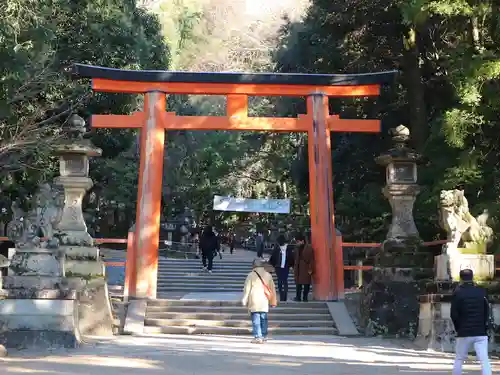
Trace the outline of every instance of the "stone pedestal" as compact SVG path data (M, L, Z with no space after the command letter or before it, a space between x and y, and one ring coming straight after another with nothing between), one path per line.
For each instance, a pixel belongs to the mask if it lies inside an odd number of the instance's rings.
M362 312L366 333L370 335L378 335L414 338L417 332L419 304L418 299L428 280L433 279L432 255L427 252L425 248L420 247L420 241L415 238L412 239L387 239L375 257L375 267L372 272L372 281L363 288L363 303Z
M104 275L104 267L97 248L65 247L54 249L41 248L17 249L11 260L11 269L15 275L2 278L4 300L0 300L0 343L8 347L20 348L31 347L61 347L73 348L77 346L85 335L112 335L113 318L107 284Z
M451 294L428 294L420 297L420 306L418 330L418 335L415 342L420 348L444 352L454 352L456 334L454 328L450 315L451 303ZM498 299L494 299L492 311L495 326L493 330L497 330L500 325L500 304ZM494 351L498 349L498 344L495 340L495 333L492 329L490 333L490 341L489 350Z
M475 281L482 281L491 280L494 278L495 270L495 259L494 255L478 254L454 254L452 255L442 254L435 257L435 272L436 280L441 281L445 281L450 280L455 281L459 281L459 274L462 269L473 269Z
M79 278L73 278L26 276L6 276L4 280L5 299L0 300L0 343L7 347L20 348L36 347L47 348L59 347L74 348L78 346L85 335L112 335L112 317L110 312L111 308L105 280L101 279L86 281Z
M417 279L421 276L418 274L426 270L412 268L375 268L373 271L373 279L363 290L361 313L366 335L374 336L381 335L395 337L405 337L414 338L417 333L419 305L418 302L418 296L421 292L421 287Z

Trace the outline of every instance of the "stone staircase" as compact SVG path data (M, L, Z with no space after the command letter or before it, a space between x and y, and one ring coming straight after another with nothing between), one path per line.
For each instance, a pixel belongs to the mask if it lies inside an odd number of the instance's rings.
M239 249L234 255L224 254L222 260L216 257L212 274L202 271L200 259L159 259L157 300L148 302L145 315L144 328L145 333L245 335L251 334L251 324L248 311L240 302L245 279L251 269L251 263L255 254ZM290 302L295 296L295 286L292 273L289 276L289 302L281 302L277 308L271 309L269 320L270 335L294 335L298 334L321 335L338 334L337 330L326 303L311 301L307 303Z
M158 273L157 298L164 298L170 295L182 293L217 292L242 292L245 280L251 269L252 258L234 255L225 255L222 260L216 258L214 262L213 273L211 274L202 271L201 266L201 261L197 259L170 259L164 258L159 260ZM289 276L289 286L288 299L293 300L296 290L292 271ZM277 288L277 280L274 275L274 280Z
M251 335L251 323L247 309L241 305L239 301L204 301L182 300L156 300L148 303L144 325L144 333L186 334ZM276 308L270 310L269 321L269 335L333 335L337 333L326 303L318 302L299 303L295 302L287 302L281 304Z

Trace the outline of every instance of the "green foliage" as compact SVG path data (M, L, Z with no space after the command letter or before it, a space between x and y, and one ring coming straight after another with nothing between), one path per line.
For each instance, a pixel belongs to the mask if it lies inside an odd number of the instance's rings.
M257 22L250 21L229 6L196 0L155 2L154 15L136 6L134 0L10 0L0 21L0 140L0 185L7 198L31 193L39 181L50 177L56 170L55 160L48 157L51 145L60 138L60 127L74 110L87 118L93 113L130 113L141 107L141 100L131 95L90 94L88 82L74 81L63 72L73 61L129 69L177 69L213 71L233 70L320 73L354 73L400 69L402 74L379 98L331 100L330 111L346 118L382 118L383 135L339 133L332 136L336 222L348 241L383 241L390 219L390 206L381 192L385 174L373 159L391 146L385 132L400 124L408 124L414 137L414 145L428 162L419 167L420 194L415 205L415 217L422 237L428 241L442 234L437 221L439 191L463 184L474 214L488 207L496 231L500 231L500 147L499 136L500 90L499 3L491 1L459 0L313 0L302 21L288 20L277 36ZM239 132L171 132L167 134L163 193L165 217L188 206L201 215L209 211L214 193L251 197L292 197L295 218L303 218L308 208L307 139L306 135ZM95 184L90 201L110 230L118 230L113 218L122 215L124 229L134 221L138 163L138 139L132 130L94 130L91 140L103 150L103 157L92 161L91 171ZM167 107L181 115L225 115L225 99L218 97L190 97L171 95ZM305 111L304 101L278 98L249 98L251 116L294 116ZM225 223L251 220L250 215L221 215L217 219ZM274 218L257 218L270 225Z
M484 123L484 119L480 116L463 109L457 108L453 108L444 112L443 119L442 129L447 143L451 146L459 148L464 148L466 143L466 139L470 133L476 130L478 126Z
M366 72L398 68L402 71L401 78L372 105L363 101L341 102L331 107L343 117L377 117L382 119L384 131L398 124L409 124L413 135L425 128L426 137L418 147L429 162L419 168L419 180L422 190L415 205L415 217L422 237L429 241L441 233L437 219L439 190L464 184L473 213L480 213L480 209L487 207L492 215L498 215L500 203L498 181L500 176L498 131L500 103L497 93L499 86L499 54L497 16L498 6L489 1L443 0L381 0L366 2L355 0L330 1L314 0L302 24L290 23L283 30L280 49L276 55L277 66L281 71L321 73L346 72ZM333 138L334 152L333 156L337 223L343 233L353 240L361 241L381 239L387 227L390 210L379 191L383 183L382 170L373 164L373 157L389 147L386 142L375 142L366 136L356 135L338 135ZM410 116L416 106L425 109L425 120L418 122ZM307 166L302 158L302 164L296 168L303 174L298 180L303 182L307 175ZM492 222L498 233L498 220L493 218ZM422 97L414 96L421 85Z
M2 167L0 174L0 183L3 193L13 197L18 194L26 196L33 192L39 181L51 178L58 167L55 159L49 157L52 146L59 140L61 126L73 112L79 112L86 118L92 113L127 113L136 108L136 98L132 95L91 95L89 81L74 81L64 70L74 62L128 69L151 68L164 68L168 66L169 54L160 31L160 26L156 17L137 7L134 0L12 0L7 2L0 21L0 160ZM92 139L104 150L104 156L115 156L130 147L134 137L130 131L116 135L109 131L97 131ZM98 187L102 183L97 177L95 182Z

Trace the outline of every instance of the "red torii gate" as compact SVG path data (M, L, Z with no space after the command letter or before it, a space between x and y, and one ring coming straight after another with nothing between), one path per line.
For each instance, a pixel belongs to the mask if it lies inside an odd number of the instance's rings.
M139 71L123 70L79 64L73 64L71 71L75 78L92 78L92 90L99 92L145 94L144 111L126 115L93 115L91 123L94 128L140 128L140 162L138 196L134 244L127 255L127 276L125 288L131 298L156 298L159 230L160 222L162 178L165 134L165 130L222 130L308 132L308 141L311 227L312 243L315 253L316 272L314 276L314 297L318 300L335 300L344 297L342 248L336 241L334 218L330 132L380 132L380 120L345 120L329 113L329 97L354 97L379 96L381 85L391 82L397 71L353 75L295 74L200 73L160 71ZM223 95L227 97L227 116L177 116L174 112L166 112L166 94ZM272 118L248 117L248 96L307 96L307 113L296 118Z

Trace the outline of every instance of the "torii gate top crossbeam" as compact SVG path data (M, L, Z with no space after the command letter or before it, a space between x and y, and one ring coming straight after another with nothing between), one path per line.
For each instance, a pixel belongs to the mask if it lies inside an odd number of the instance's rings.
M317 91L333 97L351 97L374 96L379 95L381 85L391 83L398 71L393 71L359 74L311 74L281 73L214 73L180 72L153 70L123 70L75 63L70 69L71 74L76 78L91 78L93 91L123 93L143 93L155 91L159 91L170 94L220 95L239 94L257 96L307 96Z

